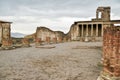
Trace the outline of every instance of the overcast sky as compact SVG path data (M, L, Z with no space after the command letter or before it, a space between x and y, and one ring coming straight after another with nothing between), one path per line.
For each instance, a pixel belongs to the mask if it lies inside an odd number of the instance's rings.
M95 17L96 10L98 6L111 6L111 14L112 19L120 19L120 0L0 0L0 20L5 20L13 22L12 27L12 32L18 32L26 34L30 34L36 31L36 27L39 26L45 26L53 30L60 30L66 33L67 32L69 31L71 24L73 24L74 21L85 20L89 20L94 17Z

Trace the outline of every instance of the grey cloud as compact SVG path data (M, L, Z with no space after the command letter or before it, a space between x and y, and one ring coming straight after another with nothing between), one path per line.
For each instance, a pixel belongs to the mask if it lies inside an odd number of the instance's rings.
M119 4L117 3L119 2L110 0L108 1L106 0L105 2L101 0L83 0L85 1L81 0L1 0L0 7L1 5L0 11L1 11L0 15L3 16L10 16L8 15L15 16L34 16L55 17L69 16L74 17L88 17L93 16L95 15L95 11L99 4L100 5L110 5L114 7L112 4ZM119 7L120 6L116 6L117 10Z
M1 0L0 3L0 16L40 16L45 18L48 17L46 18L50 18L65 17L63 16L70 17L79 17L83 18L83 17L87 18L88 17L95 16L95 12L97 7L100 6L111 6L112 8L112 13L117 14L115 15L119 15L120 9L119 11L120 5L119 7L120 1L118 0Z
M0 16L13 16L10 18L5 18L5 20L8 20L13 22L13 27L11 28L16 28L12 30L21 31L23 31L27 33L31 32L31 31L36 29L37 26L44 25L53 29L58 29L63 30L67 32L68 31L70 26L74 21L75 20L81 20L78 18L87 19L90 17L95 17L96 12L96 8L99 6L111 6L113 14L118 16L119 17L120 10L119 10L120 8L119 3L120 5L120 0L1 0L0 3ZM64 17L68 19L63 19ZM61 17L62 19L62 20L60 19ZM66 22L67 21L69 22ZM27 32L28 31L30 32Z

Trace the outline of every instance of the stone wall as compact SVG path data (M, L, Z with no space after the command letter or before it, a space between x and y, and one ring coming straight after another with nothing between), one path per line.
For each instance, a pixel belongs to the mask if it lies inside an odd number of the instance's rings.
M108 27L104 29L103 42L103 71L101 75L102 75L103 80L113 80L114 77L114 80L120 80L119 76L120 78L120 29L117 28L119 27ZM108 78L110 79L105 79Z
M54 43L61 42L61 40L63 40L65 34L63 32L59 31L53 31L45 27L37 27L36 34L36 40L37 44L42 42L49 43Z
M77 26L74 24L72 24L69 31L66 35L67 40L79 40L78 37L79 39L78 35L79 36L78 26Z

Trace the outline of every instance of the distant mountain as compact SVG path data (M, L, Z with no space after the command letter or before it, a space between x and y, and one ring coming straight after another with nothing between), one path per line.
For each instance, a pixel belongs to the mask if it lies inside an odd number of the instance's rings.
M22 38L27 35L25 34L24 34L16 32L14 34L12 31L11 36L13 37L18 38Z

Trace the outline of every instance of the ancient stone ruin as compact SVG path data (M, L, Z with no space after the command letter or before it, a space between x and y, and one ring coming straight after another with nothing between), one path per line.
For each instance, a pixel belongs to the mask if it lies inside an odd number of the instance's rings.
M102 58L103 62L103 72L102 70L100 80L120 80L120 28L115 26L111 27L108 27L104 28L103 43L103 60Z
M65 34L63 32L59 31L53 31L45 27L37 27L36 33L36 37L35 40L36 38L35 42L36 40L36 45L39 45L43 43L48 44L53 43L57 43L62 42Z
M23 38L22 41L22 47L30 47L30 43L28 38Z
M0 22L0 44L3 49L7 49L11 48L12 44L11 33L11 23L13 22L1 21Z
M110 17L111 8L109 7L98 7L96 13L96 18L91 20L92 21L77 21L73 23L70 29L70 30L67 35L69 36L70 40L86 41L102 41L103 33L103 28L107 26L109 26L115 24L119 24L120 22L120 20L111 20Z

